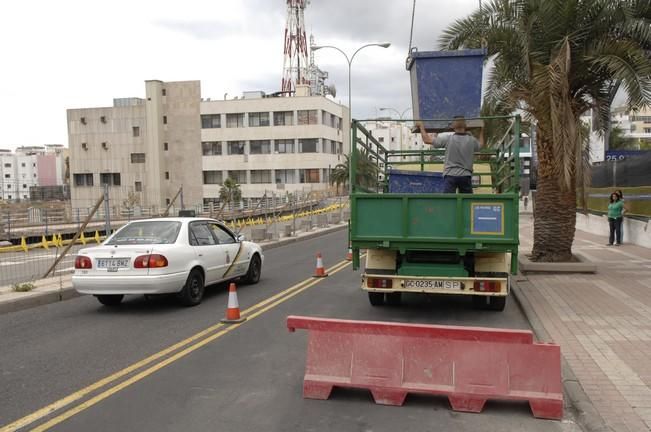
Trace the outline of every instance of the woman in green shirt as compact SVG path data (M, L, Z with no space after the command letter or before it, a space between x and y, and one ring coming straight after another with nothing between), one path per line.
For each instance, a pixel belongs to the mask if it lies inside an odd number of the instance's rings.
M616 240L615 246L621 245L621 238L622 216L624 208L624 202L617 193L612 193L610 197L610 202L608 206L608 217L610 229L609 241L608 246L612 246L615 240Z

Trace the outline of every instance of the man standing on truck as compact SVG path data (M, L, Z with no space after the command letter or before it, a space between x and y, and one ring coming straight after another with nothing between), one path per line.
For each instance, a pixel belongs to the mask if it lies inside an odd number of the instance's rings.
M480 134L481 143L473 136L467 132L465 118L462 116L455 116L451 126L455 134L439 137L437 133L430 134L426 132L424 124L422 121L417 122L424 143L438 147L445 147L445 158L443 175L444 177L444 193L456 193L458 188L460 193L473 193L472 184L472 179L474 155L484 144L483 133L483 128Z

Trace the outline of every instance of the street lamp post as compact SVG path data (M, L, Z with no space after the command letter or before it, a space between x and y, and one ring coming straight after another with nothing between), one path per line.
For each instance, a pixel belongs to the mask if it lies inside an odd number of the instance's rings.
M412 109L413 108L407 108L401 113L397 110L395 108L387 107L382 107L378 109L381 111L392 111L396 113L399 117L401 121L400 124L400 149L402 152L403 148L403 126L402 121L404 116L408 111Z
M387 48L392 44L388 43L369 43L371 44L366 44L360 47L349 57L344 51L337 47L329 45L318 46L316 45L310 47L314 51L325 48L329 48L334 49L340 52L345 58L347 62L348 66L348 104L349 114L348 123L350 126L352 122L351 89L351 70L352 62L358 52L367 47L376 46L384 48Z

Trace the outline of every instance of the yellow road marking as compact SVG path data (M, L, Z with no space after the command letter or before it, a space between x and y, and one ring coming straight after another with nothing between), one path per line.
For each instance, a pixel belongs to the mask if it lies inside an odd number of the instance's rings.
M119 371L48 405L1 428L0 432L8 432L20 429L54 412L119 379L203 337L224 326L221 322L203 330L169 347L154 354ZM251 319L295 295L292 291L301 292L324 279L318 279L308 278L242 311L242 315L246 316L247 314L268 304L283 296L288 295L285 299L277 302L247 317ZM351 263L345 260L331 267L327 272L334 274ZM220 336L240 325L232 325L226 329L215 334ZM217 338L207 338L209 342ZM164 361L158 364L165 363L161 368L168 364ZM139 377L139 374L131 378Z

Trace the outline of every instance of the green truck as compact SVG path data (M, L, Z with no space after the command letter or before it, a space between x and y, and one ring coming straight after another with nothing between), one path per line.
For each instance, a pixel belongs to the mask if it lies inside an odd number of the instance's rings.
M510 278L517 273L519 233L520 116L473 119L477 123L499 129L502 138L494 141L474 155L473 194L446 194L437 192L442 176L444 150L388 150L358 121L351 122L352 146L349 163L351 214L349 233L353 254L353 266L356 271L365 259L361 288L367 292L371 305L400 304L402 293L449 294L470 296L476 308L503 311L510 291ZM448 120L429 119L425 122L448 124Z

